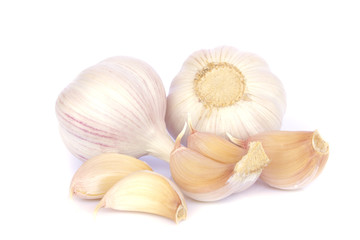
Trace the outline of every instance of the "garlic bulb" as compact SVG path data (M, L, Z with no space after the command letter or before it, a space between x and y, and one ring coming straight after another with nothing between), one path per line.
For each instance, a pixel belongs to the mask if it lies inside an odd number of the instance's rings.
M166 107L166 97L163 85L159 76L149 65L142 61L127 57L111 57L83 71L69 86L65 88L59 96L56 103L56 111L60 126L60 132L67 148L78 158L85 160L105 152L110 152L126 154L137 158L143 155L149 154L169 162L170 153L173 148L173 141L167 132L164 120Z
M236 49L231 47L222 47L211 50L201 50L194 53L185 61L181 70L172 82L167 100L166 122L168 130L174 138L180 133L189 112L196 129L201 132L208 132L225 137L226 132L231 133L234 137L245 139L249 136L269 130L276 130L280 129L286 106L285 92L279 79L271 73L266 63L260 58L253 54L240 52Z
M303 188L317 178L324 168L329 156L329 144L322 139L318 131L311 132L305 131L271 131L255 135L244 141L233 137L229 134L230 140L235 143L244 148L248 148L250 143L253 141L260 141L271 162L263 171L260 178L269 185L276 188L290 190Z

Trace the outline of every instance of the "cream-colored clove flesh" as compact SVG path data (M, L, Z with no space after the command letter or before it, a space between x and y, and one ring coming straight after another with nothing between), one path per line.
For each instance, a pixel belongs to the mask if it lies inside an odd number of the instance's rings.
M233 193L243 191L253 184L257 180L261 173L263 168L269 163L269 161L260 143L256 142L251 143L246 155L240 156L237 162L231 163L225 160L221 162L206 156L198 152L180 145L181 138L186 130L186 125L183 130L176 139L175 146L170 159L170 168L172 176L177 185L181 188L185 195L200 201L216 201L227 197ZM222 148L216 155L221 155Z
M187 207L183 195L177 186L171 181L165 177L155 172L145 170L143 171L139 171L127 176L115 184L105 195L96 207L95 212L97 212L101 208L111 208L116 210L142 212L154 214L162 216L171 219L177 223L186 218L187 212Z
M130 156L114 153L104 153L90 159L83 163L74 175L70 187L70 195L86 199L101 199L109 189L118 181L131 173L142 170L153 170L146 163Z
M242 148L222 137L209 133L200 132L194 129L190 119L188 119L188 124L190 129L190 133L187 140L187 147L207 157L217 161L221 163L236 163L247 153L247 149Z
M247 147L249 142L254 141L260 141L271 162L263 171L261 175L261 179L272 187L289 190L294 189L298 189L304 187L313 181L323 170L329 156L329 144L322 139L318 131L311 132L301 131L270 131L250 137L246 142L229 135L229 139L240 146Z

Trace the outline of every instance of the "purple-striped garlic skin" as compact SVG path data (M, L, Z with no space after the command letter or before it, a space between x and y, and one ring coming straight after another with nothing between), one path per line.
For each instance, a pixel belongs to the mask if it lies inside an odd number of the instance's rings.
M112 57L82 71L73 82L68 85L60 94L56 103L56 114L59 121L61 136L66 146L72 154L81 159L85 160L105 152L114 152L137 157L149 154L169 162L170 153L173 147L173 141L167 132L165 123L166 95L161 79L151 66L140 60L128 57Z

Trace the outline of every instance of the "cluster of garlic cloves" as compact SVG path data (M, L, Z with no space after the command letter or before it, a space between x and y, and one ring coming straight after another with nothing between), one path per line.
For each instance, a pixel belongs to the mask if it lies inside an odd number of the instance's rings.
M125 155L114 153L105 153L88 160L82 164L73 177L70 187L70 195L85 199L101 199L95 210L96 213L101 208L111 208L116 210L127 211L142 212L160 215L173 220L177 223L186 218L187 212L186 204L183 195L179 189L172 181L161 175L152 171L151 167L141 160Z
M265 151L271 162L263 171L261 175L261 179L270 186L281 189L290 190L302 188L306 186L319 176L323 169L329 157L329 144L322 139L318 131L269 131L249 137L246 141L238 139L228 134L231 141L245 149L250 147L249 143L253 141L257 141L261 142Z
M183 129L175 141L175 146L170 157L170 168L172 176L176 184L180 187L184 194L196 200L203 201L215 201L225 198L234 193L242 191L248 188L257 180L261 173L263 168L267 166L269 160L259 142L252 142L246 152L223 138L212 134L198 132L190 126L192 134L188 137L190 143L188 147L181 146L180 142L186 130L186 123Z

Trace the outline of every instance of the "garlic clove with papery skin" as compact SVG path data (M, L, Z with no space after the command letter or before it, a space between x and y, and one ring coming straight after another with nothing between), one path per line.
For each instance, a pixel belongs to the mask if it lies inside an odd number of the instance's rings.
M225 46L209 50L201 50L193 53L184 63L179 73L172 81L167 99L166 125L169 131L174 138L178 135L182 128L182 124L190 113L194 128L201 132L212 133L224 137L227 132L238 138L243 139L255 134L270 130L279 130L286 107L286 99L283 85L275 75L271 73L269 67L263 59L253 54L239 51L232 47ZM188 136L186 132L184 140Z
M170 165L170 171L175 182L181 189L184 194L196 200L203 201L216 201L225 198L234 193L243 191L255 183L261 173L263 168L268 164L269 160L259 142L252 142L245 156L239 157L239 161L235 163L227 163L219 162L189 148L184 147L180 145L180 141L186 130L186 125L176 140L174 149L171 154Z
M90 159L83 163L73 176L70 188L70 196L76 195L78 197L85 199L101 199L108 190L117 182L131 173L142 170L152 170L151 167L144 162L135 158L126 155L114 153L104 153Z
M305 187L318 177L324 168L329 156L329 144L322 139L318 131L272 131L255 135L244 141L229 135L230 140L237 144L246 148L249 146L249 142L254 141L260 141L271 162L263 171L260 178L271 187L288 190L293 190Z
M85 160L106 152L114 152L132 156L136 158L149 154L169 162L169 157L174 144L166 129L165 121L166 99L164 87L158 74L146 63L140 60L128 57L112 57L86 69L60 93L56 103L56 112L60 127L60 133L65 144L71 153L80 159Z
M207 157L217 161L221 163L236 163L247 153L247 149L242 148L236 145L222 137L214 134L200 132L194 129L190 119L188 119L188 124L190 129L190 133L187 140L187 147Z
M96 207L95 212L96 213L102 208L111 208L116 210L125 211L144 212L159 215L171 219L177 223L187 218L187 207L183 195L177 186L171 181L165 177L155 172L148 171L144 171L139 171L129 175L118 182L107 192Z

